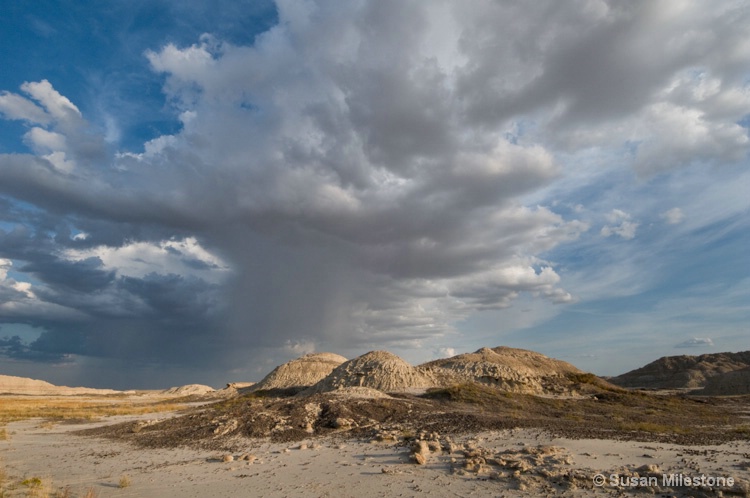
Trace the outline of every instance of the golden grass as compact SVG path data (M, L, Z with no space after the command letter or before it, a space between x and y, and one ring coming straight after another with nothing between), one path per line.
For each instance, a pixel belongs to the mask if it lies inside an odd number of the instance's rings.
M44 498L98 498L99 494L95 488L91 487L81 491L77 494L68 486L62 487L55 489L52 482L47 478L43 478L36 476L17 478L10 478L3 467L0 465L0 498L11 497ZM130 485L130 478L124 475L120 480L119 487L123 488Z
M179 399L170 399L157 401L125 400L120 399L115 401L104 398L56 398L34 397L0 397L0 425L15 421L33 418L41 418L58 421L67 420L92 420L107 416L124 415L135 415L178 410L184 408ZM0 429L0 439L7 436L4 429Z
M10 439L7 429L1 426L10 422L34 418L46 419L39 427L50 428L53 422L82 420L87 421L109 416L124 415L138 415L185 409L184 399L176 398L151 400L137 399L130 399L120 396L51 397L7 396L0 396L0 440ZM43 479L36 476L26 477L19 480L10 479L4 469L0 466L0 498L7 496L24 496L38 498L74 498L78 497L67 487L53 491L52 486ZM80 496L84 498L98 498L98 491L93 488L87 488ZM130 477L124 475L119 479L118 488L125 488L131 485Z
M534 419L538 424L571 428L581 427L587 430L615 431L640 434L689 437L704 434L707 427L719 428L730 436L750 434L750 425L733 423L723 408L707 403L701 403L686 397L653 395L637 391L615 390L606 386L593 397L574 399L540 397L526 394L505 393L491 387L478 384L461 384L445 388L429 389L423 397L472 405L482 410L503 416L508 419L528 421ZM585 383L596 379L586 373L575 376L576 380Z
M121 476L118 483L118 487L121 488L126 488L130 486L131 485L131 481L129 477L130 476L124 475L122 476Z

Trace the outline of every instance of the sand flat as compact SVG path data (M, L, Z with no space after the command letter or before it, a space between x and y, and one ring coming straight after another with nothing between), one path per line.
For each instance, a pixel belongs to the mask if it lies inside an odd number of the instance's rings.
M694 446L594 439L554 438L539 430L521 429L482 432L472 436L462 436L460 442L490 455L505 455L510 462L525 458L537 462L536 466L516 477L509 471L490 466L478 473L467 469L463 453L434 452L425 465L415 465L408 448L393 443L352 440L330 437L285 444L247 439L244 452L257 458L251 463L238 459L242 452L233 452L234 462L222 462L223 453L194 449L144 449L125 442L76 435L77 430L144 417L121 416L94 423L47 425L37 418L7 424L8 439L0 442L0 460L10 478L37 476L52 484L54 489L69 487L76 497L93 487L101 497L136 496L140 497L311 496L354 497L419 496L531 496L563 494L567 496L615 496L623 491L606 484L600 488L586 483L599 472L606 476L650 465L657 465L659 472L731 476L740 484L731 490L741 496L747 492L742 485L750 480L750 441L736 441L718 445ZM667 496L722 496L714 490L697 494L694 488L676 488ZM574 486L560 486L555 476L576 473L578 480ZM652 494L646 488L625 489L628 494ZM117 487L121 476L129 476L130 486L123 488ZM154 417L167 417L172 415L161 413Z

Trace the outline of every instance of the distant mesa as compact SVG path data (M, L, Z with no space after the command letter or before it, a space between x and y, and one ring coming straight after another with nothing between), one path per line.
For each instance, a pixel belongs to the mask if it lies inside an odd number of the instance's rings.
M311 387L329 375L342 363L346 362L346 358L337 354L324 352L308 354L283 364L277 367L259 382L251 387L250 391L277 389L284 390L301 390Z
M574 374L583 374L578 368L566 362L554 359L532 351L501 346L494 348L482 348L473 353L462 354L449 358L432 361L419 366L419 370L432 379L437 386L446 386L458 383L474 382L491 386L507 391L532 394L547 393L561 393L570 389L569 377Z
M642 367L609 379L611 383L622 387L660 389L697 389L706 387L710 379L716 376L745 368L750 366L750 351L733 353L729 352L706 354L698 356L692 356L684 355L663 357Z
M211 393L215 391L212 387L206 385L196 384L190 384L186 385L177 387L173 387L162 391L162 394L166 395L175 396L205 395Z
M14 376L0 375L0 394L29 395L45 395L56 396L79 395L95 395L118 394L119 391L108 389L99 389L80 387L57 386L47 382L40 380Z

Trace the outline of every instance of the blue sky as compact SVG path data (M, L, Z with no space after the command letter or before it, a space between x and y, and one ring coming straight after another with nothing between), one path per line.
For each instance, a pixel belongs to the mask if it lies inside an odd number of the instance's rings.
M602 375L619 374L665 355L747 350L750 318L749 195L750 52L745 31L750 15L748 2L619 3L595 0L574 2L336 2L280 0L275 2L106 1L13 2L0 19L0 282L0 371L59 383L126 388L257 380L279 363L311 351L332 351L350 357L375 349L388 349L415 363L486 346L506 345L537 350Z

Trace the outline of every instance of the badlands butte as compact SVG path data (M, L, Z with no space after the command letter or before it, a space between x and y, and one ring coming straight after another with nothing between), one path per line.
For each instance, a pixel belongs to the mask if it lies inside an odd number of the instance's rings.
M750 352L666 357L626 374L606 379L582 371L571 364L531 351L501 346L412 366L394 353L376 350L350 360L333 353L311 353L280 365L259 382L231 383L219 391L203 385L190 385L149 392L124 392L96 389L59 387L42 381L0 375L0 393L32 395L137 395L141 397L179 397L202 406L190 413L156 423L140 421L99 428L91 434L124 439L143 446L191 446L228 450L237 447L236 437L269 438L274 441L294 441L331 434L361 437L378 436L384 431L412 434L422 431L452 433L517 427L538 428L565 436L621 438L699 443L719 442L749 435L746 407L750 391Z
M82 444L105 441L155 456L161 451L186 451L236 477L254 479L258 487L243 496L392 496L394 483L413 477L402 496L418 496L416 489L440 496L473 494L493 496L579 496L620 495L625 492L682 496L748 496L750 492L750 352L662 358L633 372L606 379L582 371L570 364L532 351L497 346L413 366L391 352L376 350L350 360L333 353L308 354L277 367L258 383L232 383L222 390L194 384L156 392L85 392L78 388L59 388L43 382L0 376L0 392L40 396L87 395L98 403L108 399L169 399L181 409L155 415L106 419L62 431ZM630 479L660 478L666 472L712 472L726 481L683 489L673 481L625 488L615 485L595 486L591 478L598 473ZM315 481L316 472L297 474L298 488L287 482L284 455L293 452L295 464L310 470L326 464L340 470L327 472L326 483ZM344 454L361 454L363 465L374 461L369 472L351 473ZM170 494L143 486L135 496L183 496L190 477ZM221 496L233 491L225 486L196 492L194 496ZM313 460L299 462L305 449ZM265 471L244 471L264 463ZM169 462L152 466L165 472ZM373 476L392 476L389 484ZM140 465L140 473L158 472ZM21 434L32 426L17 425ZM430 488L424 479L441 483ZM28 447L40 449L41 439Z
M747 408L750 391L747 377L750 353L725 353L684 359L664 358L634 372L606 380L580 370L571 364L532 351L498 346L414 366L388 351L373 351L350 360L333 353L308 354L275 368L257 384L230 384L225 389L207 392L190 399L223 398L195 413L152 424L142 422L98 429L91 434L123 439L148 447L191 445L208 449L236 450L244 443L236 438L265 438L282 443L329 435L375 438L404 436L421 433L469 433L488 429L536 428L567 437L594 437L677 442L681 444L715 443L748 437L750 430ZM728 396L708 396L722 387ZM636 389L639 379L644 389Z

